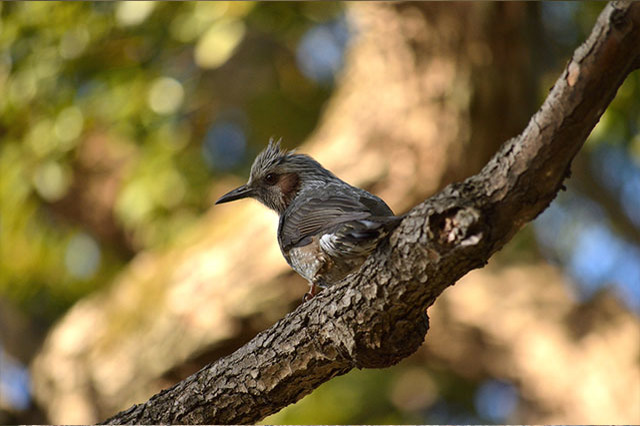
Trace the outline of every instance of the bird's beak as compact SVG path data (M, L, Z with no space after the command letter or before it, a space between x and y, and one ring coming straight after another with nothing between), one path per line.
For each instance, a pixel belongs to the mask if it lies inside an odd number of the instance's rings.
M218 199L215 203L216 205L244 198L251 197L253 194L253 189L245 184L227 193Z

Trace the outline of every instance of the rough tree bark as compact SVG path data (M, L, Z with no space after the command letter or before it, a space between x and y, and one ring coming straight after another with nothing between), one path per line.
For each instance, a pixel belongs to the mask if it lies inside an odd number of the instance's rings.
M353 368L389 367L412 353L421 345L428 327L424 313L442 291L472 269L480 267L524 225L548 206L568 174L571 161L628 74L640 65L640 4L614 3L604 9L586 43L578 48L542 106L519 137L508 140L481 172L460 183L450 185L441 192L412 209L386 244L380 247L358 273L300 307L234 353L201 370L173 387L158 394L145 403L133 407L109 419L108 423L246 423L254 422L299 399L324 382Z

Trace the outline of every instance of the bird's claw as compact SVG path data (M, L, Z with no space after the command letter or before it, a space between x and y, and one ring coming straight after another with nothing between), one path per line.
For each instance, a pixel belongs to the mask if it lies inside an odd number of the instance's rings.
M318 292L318 286L314 283L310 283L310 288L309 292L305 293L303 297L303 302L306 302L312 299Z

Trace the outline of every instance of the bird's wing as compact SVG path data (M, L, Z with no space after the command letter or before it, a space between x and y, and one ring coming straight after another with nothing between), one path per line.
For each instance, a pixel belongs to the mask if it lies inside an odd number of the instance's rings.
M357 200L346 196L337 195L327 198L311 198L287 212L283 217L280 226L279 235L280 243L283 248L305 245L309 243L311 237L334 227L340 223L365 218L372 215L367 208Z
M388 207L382 201L367 198L363 203L363 197L336 194L328 197L312 198L292 209L282 219L278 236L283 250L297 246L303 246L311 242L311 236L322 235L320 243L327 253L338 256L360 255L365 251L370 251L387 232L392 222L399 222Z

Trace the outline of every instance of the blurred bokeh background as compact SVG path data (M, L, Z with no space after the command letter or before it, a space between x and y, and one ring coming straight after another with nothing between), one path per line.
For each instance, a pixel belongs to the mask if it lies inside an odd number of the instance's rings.
M235 349L298 305L307 284L289 270L275 245L276 215L250 201L212 208L214 199L246 178L251 161L271 136L282 137L286 147L309 153L346 180L381 195L396 212L403 212L447 184L477 172L503 141L519 133L544 98L573 51L586 38L604 4L587 2L438 4L225 2L171 3L142 2L0 3L0 423L93 423L138 402ZM390 369L355 371L327 383L296 404L263 421L270 423L640 423L640 72L629 76L575 161L565 191L484 268L468 275L430 308L431 329L422 348L413 356Z

